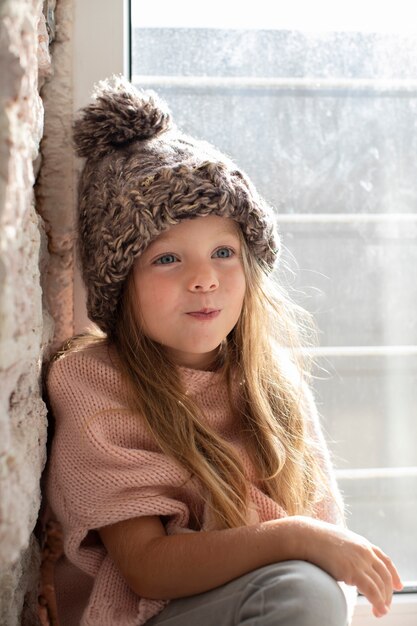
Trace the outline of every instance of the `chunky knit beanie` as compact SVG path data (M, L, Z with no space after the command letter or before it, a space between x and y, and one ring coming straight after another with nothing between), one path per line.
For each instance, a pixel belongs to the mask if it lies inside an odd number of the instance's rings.
M201 216L214 215L229 217L239 224L250 250L259 261L271 269L277 256L279 243L272 210L259 195L247 177L231 160L208 143L183 134L173 123L167 105L152 91L139 91L123 77L113 77L98 84L93 95L93 102L81 110L74 124L74 138L77 154L86 159L79 182L78 201L78 240L81 269L87 292L87 308L89 316L104 332L111 334L125 281L136 257L162 232L182 220Z

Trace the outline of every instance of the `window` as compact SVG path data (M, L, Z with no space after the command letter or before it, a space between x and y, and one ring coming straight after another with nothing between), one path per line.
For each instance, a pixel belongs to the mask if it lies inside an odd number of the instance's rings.
M321 331L316 384L316 394L350 513L349 526L382 546L395 560L411 592L417 580L417 547L413 531L417 518L417 427L413 409L417 404L417 318L414 313L417 301L416 260L417 211L416 152L417 65L415 23L404 0L398 0L392 9L373 0L344 4L295 0L272 15L270 2L257 0L256 11L241 10L241 4L212 1L206 14L199 4L184 0L156 5L130 0L130 15L127 0L76 0L74 25L75 109L87 102L93 83L115 71L131 74L133 83L158 90L169 102L177 123L187 132L211 141L235 160L248 173L262 194L277 208L285 251L283 260L293 269L277 276L295 288L299 302L314 313ZM386 626L410 626L416 623L417 594L397 595L393 612L383 621ZM374 623L368 606L359 605L353 626L367 626ZM82 295L75 302L76 331L82 328L86 320ZM131 32L122 29L130 20Z
M417 284L415 272L417 261L416 161L417 147L417 36L407 31L407 16L397 7L394 15L375 3L367 16L362 3L351 4L344 15L338 4L336 17L327 4L294 3L273 15L263 2L256 3L257 11L227 14L226 5L214 2L206 15L196 3L176 2L171 12L132 0L132 82L138 86L155 88L168 101L179 126L188 133L209 140L231 156L247 172L263 195L277 208L285 251L283 260L295 273L282 270L278 277L296 289L296 299L314 314L322 334L317 352L316 393L348 508L350 527L380 545L394 558L404 579L412 585L417 578L417 546L413 533L417 518L417 344Z

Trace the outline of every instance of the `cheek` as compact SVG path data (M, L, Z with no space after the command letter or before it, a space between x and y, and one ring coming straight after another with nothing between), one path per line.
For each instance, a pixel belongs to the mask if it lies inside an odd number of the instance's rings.
M243 283L240 291L239 298L239 315L242 310L244 301L245 299L246 291L246 287L245 283Z
M247 288L246 282L246 278L243 272L243 268L241 274L240 287L240 291L242 300L244 299L246 292L246 286Z
M153 317L157 317L169 308L170 304L173 302L175 295L171 286L164 281L152 279L141 282L141 284L137 285L138 301L139 307L145 317L149 316Z
M238 268L233 274L230 278L228 285L228 295L232 298L237 309L241 309L244 299L246 291L246 280L242 269Z
M155 298L157 291L154 287L150 281L144 280L143 278L135 280L136 294L137 311L143 322L147 320L146 319L149 315L152 310L156 308Z
M236 272L235 278L234 279L237 286L237 292L241 295L242 299L244 295L246 290L246 279L243 268L239 266L239 268Z

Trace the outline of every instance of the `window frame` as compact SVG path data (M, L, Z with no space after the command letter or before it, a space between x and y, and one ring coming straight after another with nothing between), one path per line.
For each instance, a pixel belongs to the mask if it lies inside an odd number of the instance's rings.
M74 40L73 63L74 89L73 99L74 111L87 103L94 83L114 73L122 74L131 80L131 0L74 0ZM394 593L391 611L384 619L384 626L414 626L417 618L417 592ZM85 301L81 278L77 269L74 278L74 310L75 330L77 331L83 327L88 319L85 310ZM374 626L375 620L368 601L363 597L359 597L351 626Z
M417 613L417 593L400 592L394 594L390 612L383 619L383 626L389 626L415 626ZM363 597L359 596L357 602L355 609L353 621L351 626L375 626L376 620L372 613L370 605L368 601Z
M130 14L130 0L74 0L73 9L73 55L72 59L73 79L73 109L74 113L81 107L86 105L90 98L93 85L97 82L113 74L122 74L130 80L131 55L130 36L131 27ZM89 324L85 301L85 290L79 270L79 264L75 263L73 283L74 291L74 302L73 306L74 332L79 332ZM74 182L77 178L78 161L74 165ZM74 183L74 195L76 187Z

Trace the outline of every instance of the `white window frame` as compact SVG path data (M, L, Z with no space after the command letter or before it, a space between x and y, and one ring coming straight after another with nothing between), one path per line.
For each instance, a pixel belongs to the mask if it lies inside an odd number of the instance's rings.
M113 74L122 74L130 79L130 5L129 0L73 0L73 108L74 112L89 102L93 85L97 82ZM89 322L86 311L85 300L85 292L77 264L74 271L74 332L80 332Z
M383 618L381 622L373 616L370 604L364 597L359 597L356 606L352 626L376 626L377 623L381 623L381 626L416 626L417 622L417 593L406 593L404 594L394 594L392 605L390 612Z
M88 102L93 84L98 81L114 73L124 75L130 78L130 4L128 0L74 0L74 54L73 59L74 81L74 111ZM417 593L394 594L391 610L382 620L383 626L417 626ZM74 282L76 296L74 306L75 327L76 331L80 330L87 321L81 280L77 272ZM375 626L377 621L372 613L370 604L365 598L359 597L355 611L352 626Z

